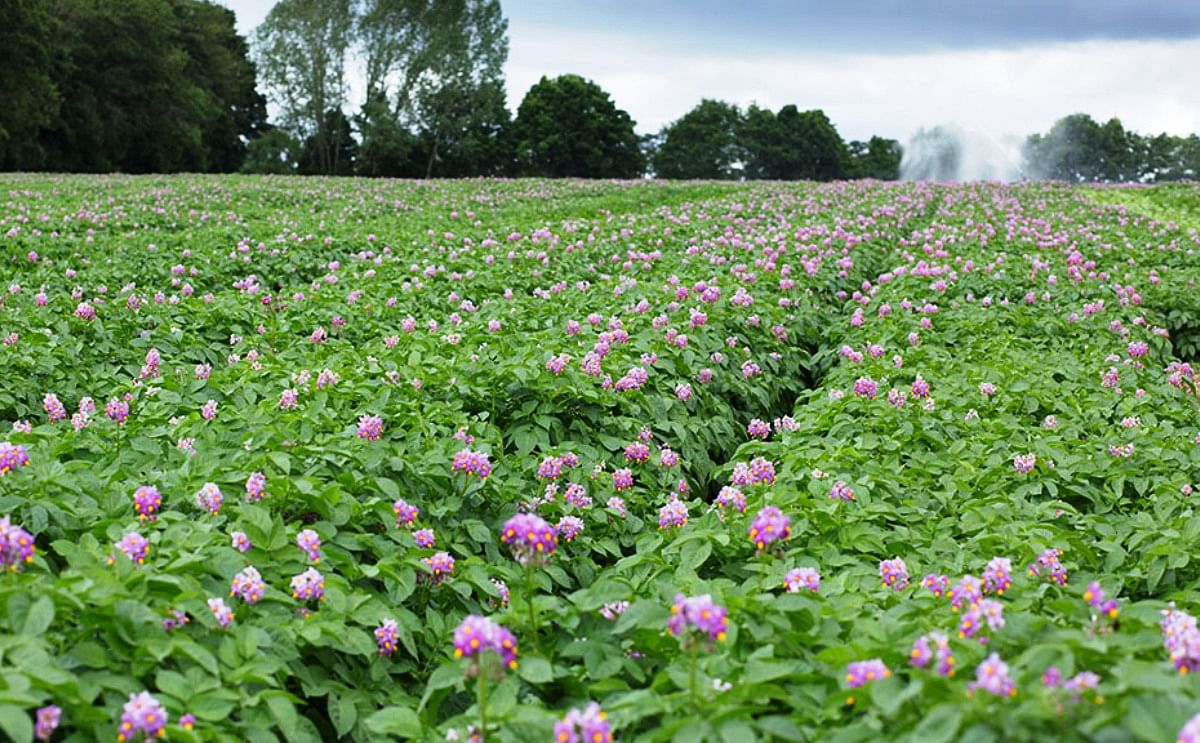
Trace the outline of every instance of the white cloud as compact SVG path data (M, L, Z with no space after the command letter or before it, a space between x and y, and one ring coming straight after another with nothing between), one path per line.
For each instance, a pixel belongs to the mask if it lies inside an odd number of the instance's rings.
M654 131L687 111L703 97L723 99L745 105L753 101L774 109L789 103L825 110L846 139L864 139L875 133L905 140L920 127L950 123L994 136L1045 131L1059 116L1082 111L1102 120L1118 115L1126 127L1145 132L1200 133L1200 99L1188 79L1200 54L1200 41L1090 41L998 50L975 49L904 54L765 52L737 40L724 47L687 48L656 45L645 38L512 23L510 27L510 58L506 69L510 108L516 108L527 89L542 76L574 72L597 81L638 123L638 131Z

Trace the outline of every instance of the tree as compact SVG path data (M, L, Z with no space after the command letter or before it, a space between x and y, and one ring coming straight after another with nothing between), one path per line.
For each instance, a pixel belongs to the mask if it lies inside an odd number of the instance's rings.
M738 144L738 132L742 123L742 115L737 106L721 101L704 99L688 113L663 129L661 143L652 160L656 177L672 179L734 179L740 176L741 154Z
M246 155L247 142L266 127L266 101L256 88L256 70L248 55L249 49L245 39L236 32L235 15L228 9L205 2L184 1L173 3L183 51L188 55L185 72L190 81L203 92L201 134L205 158L203 170L214 172L231 172L239 169Z
M446 175L485 175L498 173L508 166L502 133L510 118L504 104L502 68L508 54L507 25L497 0L367 0L367 7L358 25L367 61L368 100L373 104L363 110L364 129L380 134L390 134L389 122L403 121L415 129L425 156L424 176L431 177L436 169Z
M318 133L311 134L304 142L297 163L298 173L306 175L338 175L347 176L353 174L358 143L353 138L350 122L341 109L330 109L326 114Z
M281 122L296 137L306 142L305 151L315 158L311 161L320 173L333 173L340 169L339 157L347 151L340 139L339 122L345 123L345 117L329 116L330 111L339 112L343 110L347 95L346 58L353 38L354 18L351 12L351 0L280 0L271 10L256 32L256 53L264 84L280 109Z
M1098 180L1103 176L1103 156L1101 152L1101 128L1088 114L1074 114L1058 119L1046 135L1032 135L1026 143L1027 170L1045 178L1078 182Z
M857 141L851 142L848 147L850 162L848 169L848 176L856 178L872 178L882 180L898 180L903 151L898 141L873 135L867 143Z
M59 114L60 98L56 77L60 72L62 46L58 43L59 25L47 0L8 0L0 5L0 91L0 169L36 169L42 166L44 154L40 139L40 130L50 125Z
M799 180L830 180L843 177L847 171L849 156L843 140L822 110L799 111L795 105L788 104L773 116L769 110L753 105L747 110L739 135L740 146L746 154L746 178L756 179Z
M625 111L616 108L608 94L593 82L576 75L567 74L551 79L544 77L529 90L519 107L513 130L518 168L523 175L553 177L633 178L643 174L644 163L633 121Z
M284 130L266 124L265 130L247 143L246 154L241 167L241 172L257 174L290 174L296 172L299 146Z

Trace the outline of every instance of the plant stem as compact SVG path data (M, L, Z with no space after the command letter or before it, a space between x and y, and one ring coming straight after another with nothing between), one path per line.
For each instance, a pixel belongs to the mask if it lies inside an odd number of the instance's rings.
M526 570L526 599L528 607L530 633L531 643L536 651L538 648L538 627L536 615L536 609L534 601L534 590L533 567L532 562L527 562L525 566Z
M491 664L485 663L481 663L479 677L478 698L480 721L480 742L486 742L487 738L487 703L488 689L487 682Z
M698 643L693 642L691 647L690 670L690 697L693 708L698 713L700 709L697 692L697 652Z

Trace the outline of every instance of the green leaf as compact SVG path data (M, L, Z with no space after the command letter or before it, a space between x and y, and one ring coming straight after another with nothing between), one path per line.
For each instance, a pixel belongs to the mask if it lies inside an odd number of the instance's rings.
M519 659L518 672L521 677L531 683L548 683L553 680L553 671L551 665L546 659L535 656Z
M34 729L31 716L24 709L11 705L0 705L0 729L6 733L9 740L13 743L29 743L33 738Z
M913 731L909 738L912 743L943 743L954 739L962 720L962 712L958 704L946 703L934 707L921 721Z
M354 726L358 717L357 709L351 697L337 694L329 694L328 711L332 722L339 736L345 736Z
M365 728L370 732L376 735L395 735L411 739L419 737L422 731L420 720L415 711L407 707L396 707L382 709L374 713L364 721Z
M41 636L52 624L55 616L55 607L53 602L48 596L39 596L30 608L21 631L24 635Z

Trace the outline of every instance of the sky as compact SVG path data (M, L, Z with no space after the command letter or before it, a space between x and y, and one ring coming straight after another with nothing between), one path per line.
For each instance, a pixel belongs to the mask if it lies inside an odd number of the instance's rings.
M1117 115L1129 129L1150 133L1200 133L1200 94L1196 93L1195 70L1200 68L1200 3L1196 0L798 0L500 0L509 24L510 51L505 71L509 108L515 111L526 91L541 77L574 72L597 82L637 123L638 132L656 131L707 97L777 109L792 102L802 109L823 108L845 139L866 139L876 134L904 141L922 127L951 124L986 138L1002 139L1046 130L1060 116L1083 111L1102 121ZM239 30L249 34L268 12L273 0L217 0L236 10ZM361 97L361 74L351 81L351 97Z

